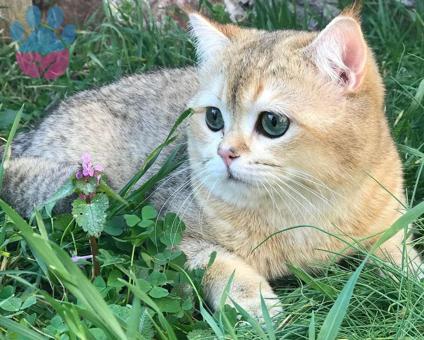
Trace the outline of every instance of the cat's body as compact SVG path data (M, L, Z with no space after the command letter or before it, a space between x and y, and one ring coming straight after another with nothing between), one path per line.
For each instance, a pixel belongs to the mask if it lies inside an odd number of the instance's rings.
M337 253L353 251L347 245L358 241L365 246L372 244L378 234L388 228L402 213L403 189L401 164L383 112L384 90L371 52L364 42L356 19L349 15L337 17L321 34L289 31L268 33L212 24L198 15L193 15L191 19L201 61L198 73L191 68L130 77L101 89L85 92L67 100L34 131L19 135L14 143L11 162L7 166L3 197L25 214L52 194L75 170L81 154L89 151L96 162L103 165L113 187L119 189L132 177L150 151L163 141L178 114L188 105L194 109L184 136L179 142L188 143L189 168L178 170L170 180L171 185L165 181L152 195L153 202L179 213L188 226L181 248L187 254L189 267L206 267L213 250L218 255L204 277L205 290L213 307L218 307L221 292L234 270L235 279L231 294L236 301L255 314L261 315L259 292L269 299L276 298L267 281L288 273L288 264L310 269L328 263ZM399 233L381 248L379 254L401 266L403 234ZM408 259L417 267L421 263L415 251L408 246ZM286 228L260 245L266 238ZM268 300L269 307L276 301Z
M188 100L193 96L197 88L197 76L193 67L184 69L164 70L125 78L108 86L79 93L63 102L34 129L18 135L14 141L12 151L12 160L8 165L5 181L6 186L1 196L14 203L17 209L26 216L37 206L58 190L68 176L64 175L75 171L83 153L89 151L96 162L103 166L113 188L122 188L141 166L149 153L164 141L179 114L186 108ZM160 163L159 159L147 176L156 170ZM159 190L168 191L169 186L161 186ZM185 136L181 136L179 142L185 143ZM157 193L161 196L166 196L167 192ZM34 175L28 177L28 171ZM180 178L175 175L175 182ZM156 118L152 120L153 111Z

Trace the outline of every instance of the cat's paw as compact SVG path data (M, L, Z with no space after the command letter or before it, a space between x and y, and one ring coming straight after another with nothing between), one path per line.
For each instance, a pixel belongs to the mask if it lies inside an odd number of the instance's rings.
M261 297L261 293L270 316L273 317L279 314L283 311L280 300L276 294L270 289L269 290L260 292L251 296L247 296L237 297L237 294L233 294L232 299L252 316L261 321L264 319L262 307Z

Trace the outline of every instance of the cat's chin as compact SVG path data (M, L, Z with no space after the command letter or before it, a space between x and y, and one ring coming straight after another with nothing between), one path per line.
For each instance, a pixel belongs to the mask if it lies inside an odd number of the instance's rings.
M258 186L250 182L246 179L232 175L227 175L215 182L206 183L205 186L209 194L216 198L239 208L256 208L259 204L262 193L258 190Z

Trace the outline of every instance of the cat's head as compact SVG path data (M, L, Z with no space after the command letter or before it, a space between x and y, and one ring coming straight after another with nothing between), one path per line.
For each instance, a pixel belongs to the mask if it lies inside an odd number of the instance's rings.
M384 89L373 56L364 39L359 21L354 13L345 11L320 32L284 31L269 32L215 23L197 14L190 14L192 33L196 41L199 61L199 90L190 103L194 111L188 128L190 161L193 169L193 185L205 188L213 195L227 202L244 206L256 204L266 197L285 200L303 200L296 191L312 197L310 193L326 186L333 189L347 185L359 172L363 173L372 159L381 134L387 134L387 126L383 112Z

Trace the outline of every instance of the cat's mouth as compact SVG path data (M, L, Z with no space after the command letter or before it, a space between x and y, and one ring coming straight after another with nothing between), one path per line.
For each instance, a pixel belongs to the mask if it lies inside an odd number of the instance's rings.
M250 183L236 175L230 168L227 168L227 179L232 182L234 182L246 184L250 184Z

